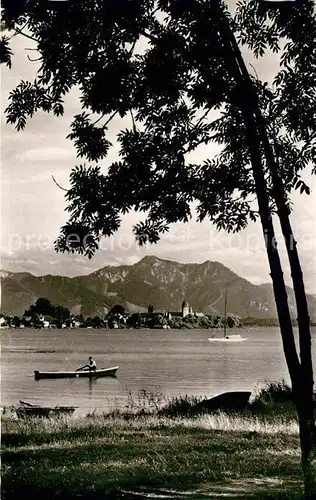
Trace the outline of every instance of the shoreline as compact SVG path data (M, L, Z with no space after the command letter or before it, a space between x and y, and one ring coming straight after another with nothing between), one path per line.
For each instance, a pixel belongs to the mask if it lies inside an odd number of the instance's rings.
M54 326L37 328L32 326L19 327L9 326L0 326L0 330L28 330L32 329L41 330L66 330L64 331L73 330L185 330L192 329L221 331L225 328L223 326L217 327L213 327L190 324L185 326L177 327L172 327L168 326L167 328L162 326L148 327L126 327L122 326L117 328L97 327L71 327L59 328ZM232 327L227 327L227 331L235 330L237 329L243 331L249 328L279 328L279 324L269 324L249 323L249 324ZM310 326L313 328L316 327L316 323L312 322ZM296 321L294 324L293 322L293 327L297 327Z

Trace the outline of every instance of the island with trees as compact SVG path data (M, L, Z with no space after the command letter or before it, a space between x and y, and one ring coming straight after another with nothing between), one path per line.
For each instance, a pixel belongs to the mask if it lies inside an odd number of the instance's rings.
M196 328L216 328L223 327L225 323L225 318L220 316L214 316L191 312L186 314L182 311L168 312L155 310L153 305L148 305L148 312L137 312L129 314L122 305L118 304L114 305L103 317L98 316L90 317L86 317L81 314L77 315L73 315L68 308L58 305L54 305L46 298L38 298L35 303L25 310L22 317L15 316L1 315L0 322L2 328L8 327L13 328L23 328L27 327L36 328L97 328L119 329L129 328L178 329L185 328L189 329ZM226 327L236 327L241 326L241 321L239 317L235 316L227 316L226 321Z
M203 329L222 328L226 325L227 328L246 327L278 327L278 320L271 318L253 318L249 317L241 318L235 315L228 315L227 317L198 313L192 311L184 315L183 311L168 312L155 310L153 305L149 305L147 312L135 312L131 314L127 312L123 306L119 304L114 305L103 317L97 316L92 317L81 314L73 315L68 308L60 305L54 305L46 298L38 298L36 302L27 309L21 317L8 315L0 314L0 328L34 328L38 329L65 328L118 329L146 328L153 329ZM297 321L293 320L293 326L296 326ZM313 322L311 326L315 326Z

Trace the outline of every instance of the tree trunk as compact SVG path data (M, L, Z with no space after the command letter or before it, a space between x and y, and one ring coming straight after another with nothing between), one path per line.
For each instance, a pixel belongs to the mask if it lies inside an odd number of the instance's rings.
M291 379L293 394L298 414L303 476L304 482L305 496L306 500L316 500L316 479L313 464L313 446L315 442L315 430L313 400L313 377L311 351L311 342L307 343L308 337L305 330L300 337L301 353L303 347L306 357L299 361L295 344L290 312L288 307L287 296L279 255L276 249L276 243L266 188L260 153L260 142L257 132L257 123L246 103L243 110L247 132L259 207L259 212L264 233L267 238L266 243L277 308L284 351ZM260 163L263 172L260 172ZM309 333L309 320L307 329Z
M292 279L296 302L298 317L297 317L299 332L300 358L301 364L301 382L297 390L293 392L298 413L299 419L303 472L305 477L306 493L306 498L316 498L316 480L312 465L313 455L316 451L316 431L314 414L313 393L314 386L311 343L310 322L308 307L302 271L297 250L297 244L294 238L289 218L289 213L286 205L286 201L283 184L278 172L276 157L276 152L274 152L270 143L262 115L258 104L258 113L259 129L265 151L267 162L271 175L276 203L282 231L286 245L287 252L290 264Z
M316 481L312 463L313 451L313 437L315 440L315 428L313 410L313 376L311 352L311 341L308 310L302 272L298 255L291 228L283 190L280 191L280 185L273 152L270 148L265 126L262 120L257 94L253 86L235 38L226 20L218 10L219 29L227 49L227 56L236 82L240 100L240 104L244 117L259 208L259 212L264 233L268 238L266 245L269 261L285 356L291 379L293 394L298 414L302 457L302 466L306 499L316 498ZM275 237L261 156L261 141L263 142L268 168L272 168L275 199L278 207L280 221L290 263L298 316L301 364L297 354L283 274L278 252L274 245Z
M219 10L213 11L217 17L219 30L223 43L226 47L226 52L229 68L236 83L236 94L239 99L239 106L243 113L251 162L259 208L259 212L266 246L274 292L284 352L292 384L300 386L296 382L301 370L299 359L296 349L290 312L288 304L286 288L273 225L262 161L258 128L254 113L253 91L249 94L244 74L245 70L251 83L250 79L233 33L230 28L227 20ZM219 1L216 6L219 7Z
M259 137L257 131L257 125L250 107L245 103L243 110L244 118L247 131L247 135L256 190L259 208L259 212L266 246L274 292L282 339L283 343L283 347L292 384L297 385L297 381L301 371L301 368L295 344L292 322L287 297L287 293L280 259L273 225L268 196L261 157Z
M305 492L305 498L309 500L316 500L316 472L313 463L313 448L315 433L313 400L310 396L310 388L306 386L306 391L303 390L296 402L299 420L299 427L302 456L302 468L304 480ZM303 386L304 381L302 383Z
M304 480L305 498L309 500L316 498L316 478L313 466L313 453L316 442L316 437L313 402L313 375L311 346L310 323L306 296L302 272L295 242L289 219L288 210L285 202L285 198L281 183L277 181L278 176L276 171L272 177L278 213L289 259L298 315L300 358L297 368L291 370L287 356L287 362L291 378L293 394L298 414L302 462L302 468ZM260 133L258 151L260 155L260 140L266 132L258 122L249 120L248 127L248 134L254 134L252 129L250 133L250 126L257 127ZM269 138L265 137L264 145L269 169L275 162L273 152L268 150L267 143ZM283 337L280 315L279 317L282 337ZM244 116L251 112L244 111ZM283 338L284 351L286 356L285 346ZM294 343L295 354L297 358L296 348ZM261 182L265 182L263 175ZM288 310L289 318L291 312ZM292 336L294 337L292 328ZM258 189L256 184L257 194ZM276 302L277 297L275 292Z
M269 140L263 118L258 104L258 108L257 112L259 124L259 131L263 144L267 161L268 168L270 172L273 185L274 195L278 211L278 214L290 264L292 279L298 314L297 318L299 330L300 356L303 369L306 373L307 378L306 383L314 387L311 348L310 320L302 270L297 250L297 242L295 241L289 218L289 212L286 204L286 200L283 183L278 172L278 167L276 159L276 154L273 150Z

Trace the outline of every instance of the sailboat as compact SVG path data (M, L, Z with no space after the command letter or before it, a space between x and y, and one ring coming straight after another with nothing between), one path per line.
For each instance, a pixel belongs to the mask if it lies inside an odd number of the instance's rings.
M243 337L239 334L232 334L230 335L226 333L227 327L227 287L226 285L225 292L225 296L224 317L224 333L223 337L217 337L219 338L213 337L207 339L211 342L221 342L226 343L237 342L241 342L247 340L247 338Z

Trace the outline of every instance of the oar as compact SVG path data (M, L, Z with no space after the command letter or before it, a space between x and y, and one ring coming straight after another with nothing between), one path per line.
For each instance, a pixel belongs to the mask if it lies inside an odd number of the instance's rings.
M86 369L86 365L84 365L84 366L79 368L75 370L76 372L79 371L83 370L85 367Z

